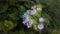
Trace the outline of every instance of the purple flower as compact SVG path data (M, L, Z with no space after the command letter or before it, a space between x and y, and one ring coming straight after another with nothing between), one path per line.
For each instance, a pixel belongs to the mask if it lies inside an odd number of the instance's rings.
M27 22L27 26L30 25L32 25L32 20L30 20Z
M36 9L32 10L30 10L30 15L34 15L36 13Z
M24 13L23 18L23 24L28 26L32 24L32 20L30 20L28 14L26 13Z
M23 22L24 26L26 22L27 23L29 20L28 14L26 13L24 13L23 18Z
M39 24L38 27L39 30L41 30L45 27L44 26L43 24Z
M29 18L28 14L26 13L24 13L23 17L23 21L30 19Z
M32 23L32 20L27 21L23 22L24 24L24 25L28 26L28 29L30 25L31 27Z

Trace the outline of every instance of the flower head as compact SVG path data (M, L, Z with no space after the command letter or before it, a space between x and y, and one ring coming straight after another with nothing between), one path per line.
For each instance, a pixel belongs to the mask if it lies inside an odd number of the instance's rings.
M40 19L39 17L39 20L40 22L44 22L45 20L45 19L41 17Z
M25 26L27 21L28 22L29 21L29 17L27 13L24 13L23 18L23 23Z
M26 25L29 29L30 26L32 26L32 20L27 21L23 22L25 26Z
M29 18L28 14L26 13L24 13L23 18L23 24L29 26L32 24L32 20L30 19Z
M42 11L42 8L35 8L39 11Z
M36 9L32 10L30 10L30 15L34 15L36 13Z
M27 20L28 18L29 20L29 17L27 13L24 13L23 17L23 21Z
M41 30L45 27L44 26L43 24L39 24L38 27L39 30Z
M35 14L37 10L35 9L31 10L27 10L27 12L25 13L32 15L34 15Z
M27 23L28 28L33 25L31 24L33 23L32 20L29 20Z
M32 24L32 20L29 20L27 24L27 25L31 25Z

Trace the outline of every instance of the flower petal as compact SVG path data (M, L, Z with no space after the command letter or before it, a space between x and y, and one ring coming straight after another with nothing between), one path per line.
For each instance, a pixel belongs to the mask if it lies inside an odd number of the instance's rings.
M39 24L38 27L39 30L41 30L45 27L44 26L43 24Z
M34 15L36 13L36 9L30 11L30 15Z

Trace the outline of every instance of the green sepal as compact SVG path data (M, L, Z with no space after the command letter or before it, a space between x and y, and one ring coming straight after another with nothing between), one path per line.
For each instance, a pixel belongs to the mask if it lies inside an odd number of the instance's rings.
M41 15L41 13L40 15L38 11L32 16L39 18Z

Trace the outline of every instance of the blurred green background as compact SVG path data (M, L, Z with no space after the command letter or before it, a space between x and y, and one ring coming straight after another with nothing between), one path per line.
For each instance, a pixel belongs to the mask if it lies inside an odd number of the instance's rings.
M0 34L60 34L60 0L0 0ZM51 24L47 27L43 29L45 30L40 31L42 32L37 31L32 28L29 28L29 29L24 25L22 23L22 16L24 13L25 12L27 11L25 10L31 9L31 6L38 4L40 3L43 7L42 10L42 14L45 13L49 16L47 16L50 20L49 24ZM45 16L47 15L42 15Z

